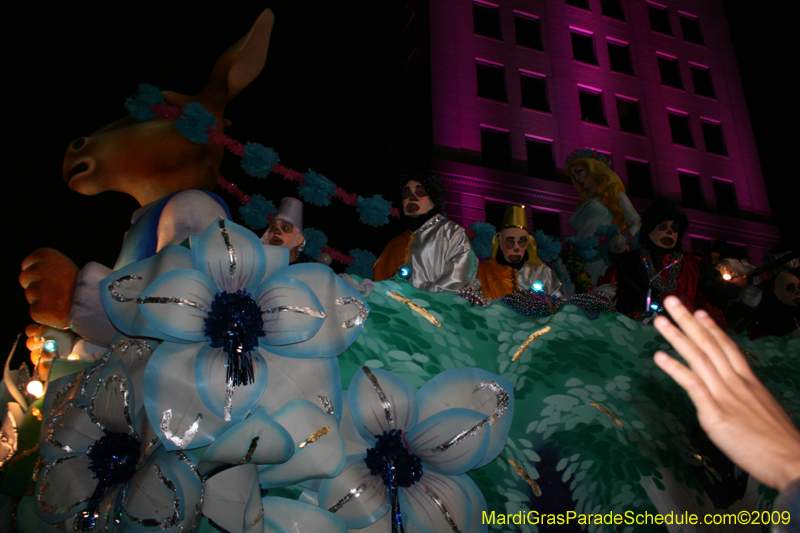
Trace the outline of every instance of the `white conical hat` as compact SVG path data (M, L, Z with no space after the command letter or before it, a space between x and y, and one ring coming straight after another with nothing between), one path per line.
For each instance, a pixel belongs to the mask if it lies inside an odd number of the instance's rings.
M303 230L303 202L295 198L290 197L282 198L280 205L274 218L274 220L285 221L290 223L296 227L301 233Z

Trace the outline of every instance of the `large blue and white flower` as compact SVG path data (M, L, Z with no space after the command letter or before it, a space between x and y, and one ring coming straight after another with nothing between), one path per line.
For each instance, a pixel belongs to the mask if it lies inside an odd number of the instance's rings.
M288 265L288 249L262 244L255 234L232 222L220 220L197 237L191 237L191 249L168 245L155 256L122 268L102 282L105 309L115 326L125 334L164 340L149 361L144 376L144 408L158 435L168 449L201 447L211 443L229 424L241 421L259 404L271 404L270 415L290 400L302 398L336 407L341 398L337 360L333 360L359 336L369 310L360 295L327 267L317 264ZM268 367L287 357L299 362L295 366L283 364L280 370L295 386L287 397L270 398Z
M123 362L111 356L102 364L76 375L70 375L50 383L44 404L45 419L38 449L44 462L38 474L35 492L36 514L47 523L58 524L61 530L86 531L105 531L116 520L116 530L145 530L158 529L175 532L192 529L198 519L202 497L203 484L193 459L182 452L166 452L143 417L135 421L132 414L135 403L135 388Z
M504 447L513 417L514 402L510 383L484 370L472 368L457 368L439 374L414 393L404 381L390 372L363 367L352 380L348 395L349 411L343 416L340 429L345 439L348 455L344 469L335 479L322 481L317 497L318 506L337 514L351 530L370 527L369 531L411 530L432 533L444 531L472 532L485 530L480 521L481 512L486 510L486 503L479 489L465 473L493 460ZM313 502L313 492L306 495Z

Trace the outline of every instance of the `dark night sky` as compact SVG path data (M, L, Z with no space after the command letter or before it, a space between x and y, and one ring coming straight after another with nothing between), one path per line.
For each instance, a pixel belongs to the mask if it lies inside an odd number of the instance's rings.
M405 161L398 125L404 120L399 108L400 22L396 16L404 2L384 1L331 2L283 0L260 4L249 2L223 3L144 1L128 5L124 14L115 2L77 6L64 3L45 10L39 3L15 4L7 10L8 40L5 111L11 115L5 153L12 194L5 196L13 204L7 222L11 244L3 259L2 282L8 310L0 338L8 346L28 322L25 298L16 281L21 260L36 248L47 246L66 252L80 266L91 260L112 265L136 202L116 192L86 198L69 190L60 178L63 153L70 141L124 115L123 101L142 82L189 94L201 91L217 55L244 34L263 8L271 7L277 16L265 70L225 111L233 126L225 132L241 141L255 141L277 149L282 163L301 172L310 167L349 191L366 196L378 193L388 194ZM785 235L798 217L785 199L800 197L796 172L777 162L795 146L797 113L790 96L792 73L784 66L793 62L799 50L779 2L761 2L756 13L751 2L724 0L774 213ZM394 225L373 231L358 223L354 208L336 206L306 210L306 225L324 230L333 246L345 252L360 246L378 253L382 244L398 231ZM296 191L277 178L261 181L245 177L228 158L221 172L246 191L277 200ZM235 200L225 197L235 211Z

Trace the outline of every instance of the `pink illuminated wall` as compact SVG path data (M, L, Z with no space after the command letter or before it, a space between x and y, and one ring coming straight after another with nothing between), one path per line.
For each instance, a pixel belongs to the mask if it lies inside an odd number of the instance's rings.
M563 0L504 0L475 3L498 10L502 39L474 34L473 2L466 0L429 0L434 167L450 177L452 216L465 225L484 218L484 199L525 203L560 214L563 234L571 234L567 219L578 199L571 185L525 175L526 139L552 140L555 163L560 173L567 155L575 148L589 146L612 154L615 170L627 185L626 157L649 163L655 196L682 200L678 169L698 174L706 205L715 208L714 177L733 184L742 219L686 209L692 221L690 234L710 239L721 238L749 248L752 260L758 261L778 239L778 229L768 223L770 209L721 0L673 0L650 4L642 0L620 0L625 21L602 15L601 0L588 0L589 10L569 5ZM506 172L484 168L480 164L482 126L508 132L514 169ZM507 102L478 97L477 61L503 67ZM551 112L532 110L521 106L520 72L545 78ZM538 17L544 51L516 45L515 16ZM616 98L637 102L645 135L621 132ZM600 94L607 126L581 120L579 89ZM667 109L687 114L694 148L673 144ZM628 45L634 76L611 70L607 42ZM728 156L707 152L700 119L720 126ZM574 60L571 33L592 37L597 66ZM662 85L657 57L675 60L684 90ZM716 98L696 95L690 68L708 68ZM648 7L665 8L673 36L651 30ZM703 46L684 39L679 17L696 18L704 42ZM648 202L634 198L635 206L641 211Z

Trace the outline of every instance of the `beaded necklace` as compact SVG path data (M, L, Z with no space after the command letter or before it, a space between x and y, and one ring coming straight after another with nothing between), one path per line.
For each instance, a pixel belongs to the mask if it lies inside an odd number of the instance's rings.
M682 264L682 253L678 250L674 251L673 256L673 261L657 273L649 249L642 247L639 252L647 273L650 285L662 293L667 294L672 293L675 289L677 285L677 279L681 270ZM668 270L668 276L666 280L660 277L663 270Z

